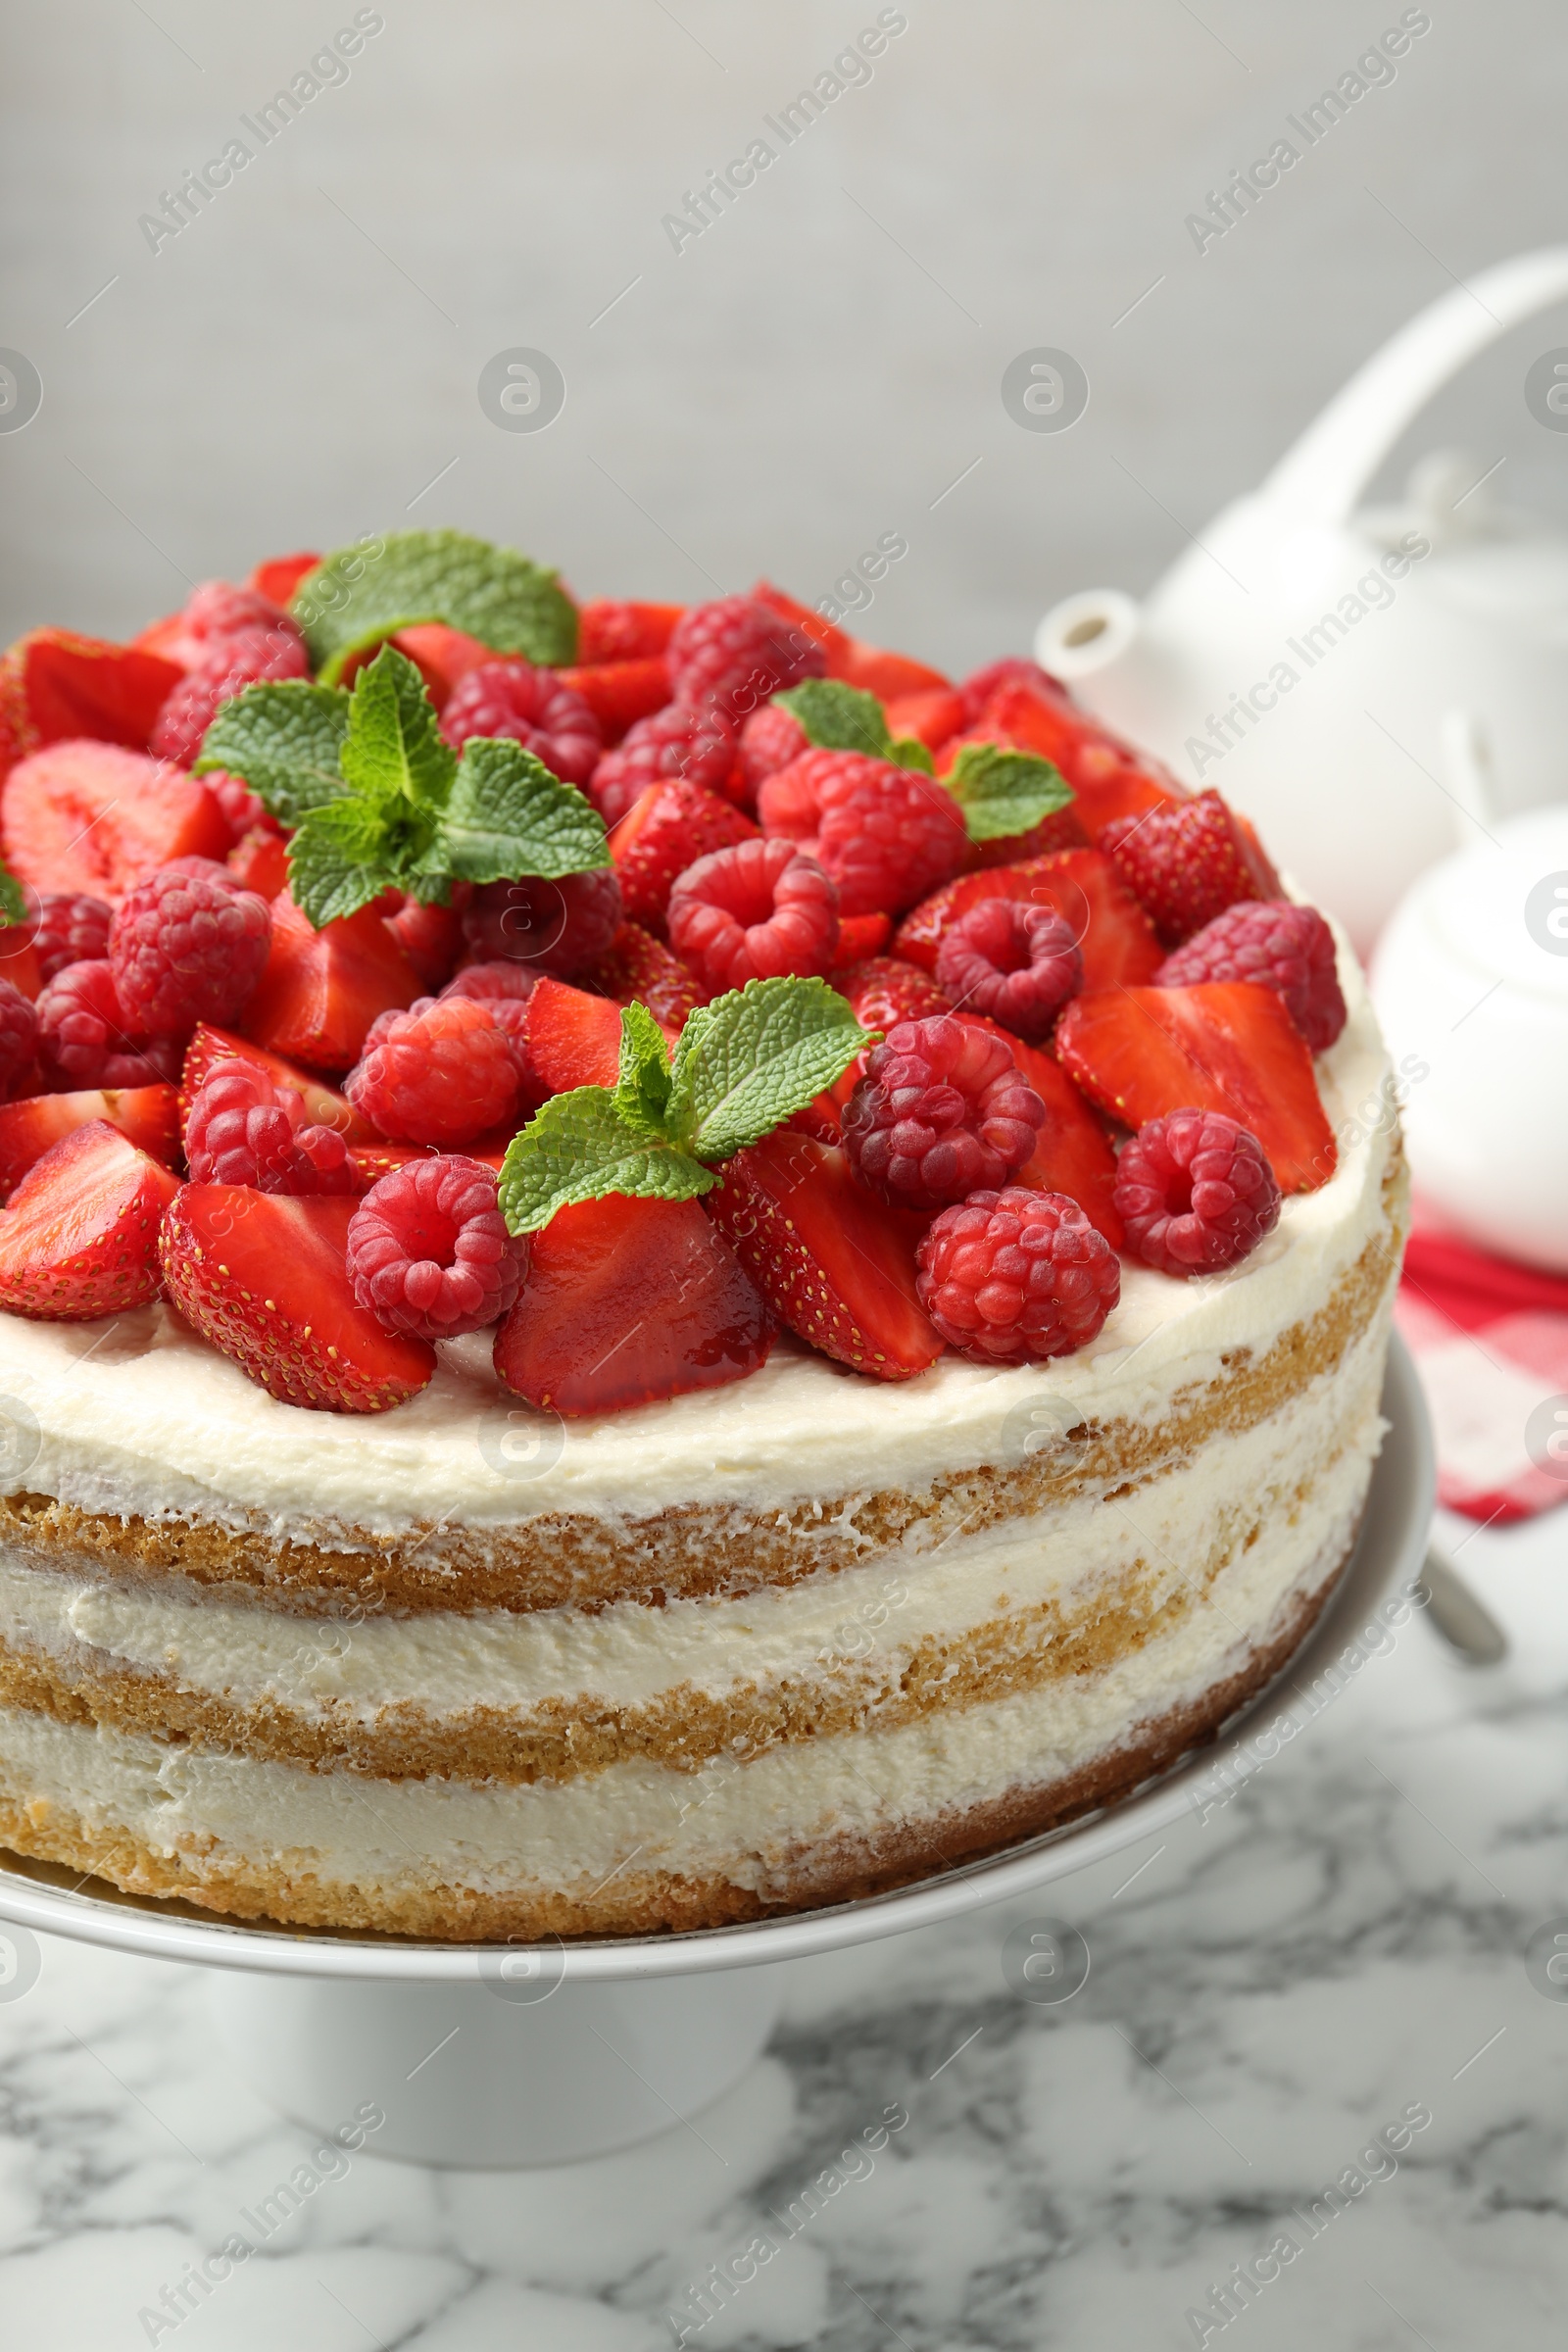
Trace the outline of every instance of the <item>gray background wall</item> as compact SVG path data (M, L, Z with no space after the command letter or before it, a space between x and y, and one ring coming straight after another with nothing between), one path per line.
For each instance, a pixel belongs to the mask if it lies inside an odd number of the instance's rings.
M1400 13L1399 0L906 0L908 29L705 234L674 253L660 220L877 15L866 6L725 0L383 0L384 29L180 235L152 253L136 223L185 168L203 163L355 13L345 0L37 0L5 30L1 339L42 374L44 405L27 429L0 435L0 636L45 617L116 633L182 601L187 581L401 522L456 522L558 563L578 590L702 597L768 573L812 602L883 531L908 538L861 628L954 667L1024 643L1044 603L1076 585L1146 585L1227 496L1248 486L1375 342L1469 269L1564 233L1568 25L1558 0L1431 0L1431 31L1242 222L1200 256L1183 222L1226 171L1254 157ZM1500 469L1493 489L1568 514L1568 441L1533 421L1520 394L1528 359L1568 332L1558 313L1479 362L1415 439L1460 438ZM1035 344L1072 351L1092 383L1089 411L1069 433L1020 431L998 394L1005 363ZM514 344L543 348L565 375L565 408L545 432L501 432L475 397L485 360Z

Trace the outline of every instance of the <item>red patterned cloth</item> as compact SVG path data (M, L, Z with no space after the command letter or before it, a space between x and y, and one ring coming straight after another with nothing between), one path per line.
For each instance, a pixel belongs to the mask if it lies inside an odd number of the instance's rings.
M1462 1240L1418 1202L1395 1316L1420 1374L1434 1424L1440 1502L1475 1519L1501 1523L1534 1515L1568 1499L1568 1279L1490 1255Z

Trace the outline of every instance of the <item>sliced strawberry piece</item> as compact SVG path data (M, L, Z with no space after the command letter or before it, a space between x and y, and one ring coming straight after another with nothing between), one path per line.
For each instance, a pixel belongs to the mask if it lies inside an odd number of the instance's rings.
M385 917L387 927L416 972L423 989L438 992L452 975L465 945L462 918L454 907L420 902L411 897L396 912Z
M682 779L648 786L610 835L610 851L620 882L624 916L648 929L662 929L673 883L697 858L759 837L759 828L741 809L701 786Z
M850 637L846 639L846 649L836 660L831 653L828 658L828 675L876 696L884 705L948 688L951 682L940 672L910 658Z
M1110 821L1187 799L1185 788L1156 761L1134 749L1072 703L1065 694L1015 679L1001 686L987 703L971 732L979 739L1008 744L1052 760L1074 789L1082 824L1093 839Z
M955 688L931 688L896 698L885 707L889 733L896 739L913 737L935 754L963 726L964 699Z
M685 609L682 605L593 598L579 608L578 661L583 666L633 662L662 655Z
M953 1010L951 1002L923 967L895 956L876 956L833 972L832 987L849 1001L863 1027L885 1031L903 1020L916 1020Z
M539 1095L549 1096L586 1085L613 1086L617 1079L621 1025L619 1004L546 976L540 978L527 1003L525 1073Z
M316 1409L365 1413L384 1411L406 1401L427 1385L437 1363L433 1348L421 1340L385 1331L373 1314L356 1304L345 1261L348 1226L360 1203L354 1196L289 1197L232 1185L183 1185L165 1217L159 1251L170 1299L194 1328L278 1400Z
M229 853L225 862L229 871L243 886L270 902L288 887L288 845L286 839L272 827L257 825L246 832Z
M761 604L793 623L811 642L821 647L827 659L827 674L836 676L835 662L846 658L854 642L846 633L822 614L808 608L765 581L760 581L751 592L752 601Z
M608 952L581 976L588 987L618 1004L643 1004L662 1025L678 1032L691 1011L709 1000L699 979L661 942L636 923L622 922Z
M607 747L618 743L633 723L664 708L672 700L668 666L662 654L637 660L615 661L564 668L557 673L562 683L580 695L599 721Z
M5 859L19 878L41 892L85 893L116 902L155 868L188 856L223 860L233 836L213 792L182 769L115 744L77 739L54 744L18 762L6 782L0 815Z
M498 659L493 648L476 638L438 622L413 624L362 648L347 657L337 683L349 689L359 671L374 661L384 644L389 643L416 665L437 710L441 710L456 684L469 669Z
M841 968L883 956L892 931L892 918L884 912L873 912L864 915L841 916L834 968L835 976Z
M1084 960L1084 986L1087 991L1149 982L1162 959L1162 950L1148 916L1106 854L1096 850L1070 850L1011 866L987 868L960 877L921 903L902 922L893 942L897 956L933 971L941 942L959 916L987 898L1000 897L1055 907L1078 938Z
M1033 1047L988 1017L960 1010L957 1017L1005 1040L1021 1072L1046 1103L1047 1116L1030 1159L1008 1180L1014 1186L1063 1193L1078 1203L1111 1247L1119 1251L1125 1240L1124 1223L1115 1207L1116 1157L1104 1130L1078 1088L1050 1052Z
M1275 991L1246 980L1171 988L1121 988L1073 1000L1058 1025L1054 1044L1063 1066L1093 1100L1134 1128L1187 1106L1224 1112L1248 1129L1261 1144L1283 1192L1313 1190L1334 1174L1337 1148L1317 1089L1311 1054Z
M753 1283L696 1202L612 1197L561 1209L530 1242L528 1274L495 1341L494 1366L501 1381L538 1407L573 1416L618 1410L742 1379L764 1363L774 1337L774 1323Z
M52 628L39 628L17 640L0 660L0 777L16 760L52 744L71 739L92 739L144 752L164 700L184 674L180 664L154 652Z
M370 1023L382 1011L406 1009L421 992L419 977L372 905L317 931L286 892L273 901L270 958L246 1011L246 1036L263 1047L324 1070L345 1071L357 1060Z
M780 1320L819 1350L878 1379L906 1379L928 1367L944 1345L916 1300L913 1236L921 1222L885 1207L854 1181L842 1150L783 1127L734 1155L703 1203Z
M1102 831L1101 841L1150 914L1164 944L1173 948L1181 945L1235 903L1280 898L1283 886L1252 831L1211 788L1182 804L1116 820Z
M281 558L266 560L256 565L249 576L248 586L284 608L288 607L300 583L322 560L319 555L312 553L296 553Z
M172 1086L153 1085L137 1089L98 1090L28 1097L0 1105L0 1201L7 1200L27 1171L61 1140L94 1121L104 1122L125 1136L135 1147L167 1167L176 1166L182 1151L178 1098Z
M7 980L31 1002L36 1001L44 986L44 976L36 949L34 928L29 920L20 924L0 926L0 978Z
M306 1124L327 1126L351 1145L380 1141L375 1131L341 1094L324 1083L318 1076L280 1054L215 1025L202 1023L196 1027L184 1054L179 1091L180 1129L196 1093L218 1063L238 1058L264 1071L274 1084L296 1090L304 1102Z
M0 1308L33 1319L86 1321L143 1304L157 1295L162 1283L158 1252L159 1221L180 1188L177 1178L108 1122L94 1119L80 1125L45 1150L17 1185L0 1225Z

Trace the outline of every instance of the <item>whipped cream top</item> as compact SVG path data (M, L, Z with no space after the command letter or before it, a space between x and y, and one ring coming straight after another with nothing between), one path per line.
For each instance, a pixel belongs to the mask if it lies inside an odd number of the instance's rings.
M335 1415L277 1402L161 1303L95 1324L41 1324L0 1314L0 1492L37 1491L96 1511L205 1517L330 1542L447 1521L498 1527L558 1511L635 1519L680 1503L730 1504L754 1512L894 1486L922 1487L943 1470L1015 1458L1082 1417L1159 1420L1177 1390L1214 1378L1237 1348L1260 1349L1315 1308L1383 1224L1381 1187L1396 1124L1383 1047L1357 964L1342 940L1341 975L1350 1014L1345 1033L1317 1066L1326 1110L1339 1142L1339 1168L1317 1192L1286 1200L1277 1229L1241 1264L1219 1275L1182 1282L1124 1259L1120 1301L1095 1342L1075 1355L1042 1366L981 1367L950 1353L911 1382L878 1384L782 1338L764 1368L741 1382L612 1415L570 1422L531 1409L495 1381L488 1333L443 1345L437 1375L418 1397L381 1416Z

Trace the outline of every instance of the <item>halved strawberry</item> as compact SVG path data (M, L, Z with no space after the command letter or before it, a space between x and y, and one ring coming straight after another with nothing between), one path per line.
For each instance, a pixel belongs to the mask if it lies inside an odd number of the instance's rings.
M439 622L414 623L354 653L346 661L338 682L348 688L359 671L374 660L386 641L416 665L438 712L461 677L469 669L498 658L493 648L474 637Z
M304 1101L306 1124L327 1126L352 1145L379 1141L375 1130L344 1097L312 1072L247 1039L211 1024L201 1023L196 1027L184 1054L178 1097L181 1131L192 1101L216 1063L238 1058L264 1071L274 1084L294 1089Z
M296 553L281 558L265 560L253 567L247 585L284 608L288 607L302 579L321 562L321 556L312 553Z
M246 888L271 902L288 887L288 843L282 835L269 826L257 825L245 833L229 853L225 862L231 874Z
M437 1364L434 1349L422 1340L385 1331L373 1314L357 1304L345 1262L348 1226L360 1203L353 1196L288 1197L236 1186L183 1185L165 1215L159 1252L170 1298L192 1326L276 1399L314 1409L372 1414L405 1402L426 1386Z
M774 1337L774 1322L753 1283L696 1202L612 1197L561 1209L530 1241L528 1274L494 1343L494 1364L500 1380L535 1406L572 1416L618 1410L742 1379L764 1363Z
M885 1031L904 1020L919 1019L953 1010L951 1001L921 966L895 956L878 956L834 971L830 981L834 989L849 1000L862 1027Z
M182 1153L179 1101L174 1087L157 1084L136 1089L95 1090L27 1097L0 1105L0 1202L8 1200L28 1169L65 1137L95 1121L109 1124L163 1166L175 1167Z
M672 698L667 664L662 654L641 659L606 662L564 668L557 673L562 682L581 696L599 721L607 747L616 745L635 721L664 708Z
M682 605L591 598L579 607L578 662L584 666L631 662L662 655L685 609Z
M1056 907L1080 941L1086 991L1151 981L1164 955L1150 919L1108 857L1098 850L1066 851L1012 866L988 868L961 876L921 903L902 922L893 942L896 955L931 972L943 938L961 914L988 898L999 897Z
M525 1074L537 1094L545 1097L586 1085L615 1086L622 1025L619 1005L610 999L594 996L547 975L540 978L527 1002Z
M1115 818L1185 800L1186 790L1157 761L1140 753L1072 703L1063 691L1049 692L1042 686L1015 679L1001 686L985 706L972 731L976 737L1035 752L1053 760L1075 790L1078 814L1091 839Z
M809 641L822 649L827 661L827 675L837 675L836 662L847 658L854 641L837 625L766 581L759 581L750 593L752 601L761 604L793 623Z
M1165 946L1178 947L1231 906L1244 901L1277 899L1283 894L1280 880L1250 827L1211 787L1183 804L1118 819L1102 833L1102 843L1150 914Z
M919 1305L915 1290L914 1220L885 1207L854 1181L842 1150L783 1127L734 1155L724 1166L721 1184L704 1198L704 1204L781 1322L825 1353L878 1379L906 1379L926 1368L942 1351L943 1342Z
M1335 1172L1337 1148L1317 1089L1311 1054L1274 990L1246 981L1168 988L1121 988L1073 1000L1058 1024L1054 1044L1062 1065L1092 1099L1133 1127L1188 1106L1225 1112L1257 1137L1285 1193L1316 1189Z
M39 628L19 639L0 659L0 777L17 760L51 744L71 739L92 739L145 752L161 705L184 673L180 665L154 653L55 628Z
M20 924L0 926L0 977L8 981L30 1002L35 1002L42 992L44 977L36 948L34 923L29 919Z
M886 949L892 930L892 918L882 911L862 915L841 916L834 971L881 956Z
M886 706L887 726L893 738L914 738L935 754L963 726L964 699L955 688L928 688L896 698Z
M0 1308L33 1319L86 1321L143 1304L156 1296L161 1286L158 1247L160 1219L180 1189L178 1179L106 1121L91 1119L47 1149L17 1185L0 1225Z
M640 925L629 921L621 923L607 953L581 975L588 987L618 1004L642 1002L660 1022L678 1032L691 1011L708 1001L707 993L695 975L670 950Z
M452 976L465 944L460 914L454 906L426 904L411 897L397 911L383 918L396 942L414 967L424 989L437 993Z
M358 1059L368 1029L381 1011L407 1008L421 992L419 977L372 905L317 931L286 891L271 903L272 928L269 960L246 1011L246 1035L259 1045L320 1069L346 1071Z
M113 743L74 738L34 752L12 768L0 806L4 858L18 877L41 892L85 893L116 902L155 868L190 855L222 861L233 837L214 793L182 769Z
M759 827L739 808L699 785L682 779L650 785L611 832L609 849L621 885L624 916L646 928L662 930L671 889L679 875L701 857L758 837Z
M1047 1116L1029 1160L1008 1180L1011 1185L1062 1193L1077 1202L1112 1248L1121 1250L1125 1237L1124 1223L1115 1207L1116 1158L1104 1129L1080 1091L1051 1053L1029 1045L985 1015L959 1011L958 1018L1005 1040L1026 1079L1045 1102Z
M940 672L905 655L846 636L845 648L836 659L828 655L828 675L875 696L883 705L948 688L951 682Z

